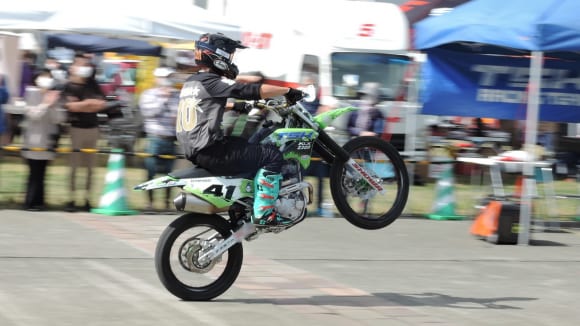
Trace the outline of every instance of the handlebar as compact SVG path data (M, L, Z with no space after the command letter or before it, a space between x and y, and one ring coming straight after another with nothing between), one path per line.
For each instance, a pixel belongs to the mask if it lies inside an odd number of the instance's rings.
M282 101L275 99L270 99L264 100L249 101L256 109L272 111L284 119L293 114L302 121L309 126L313 128L317 128L316 122L314 122L313 117L302 105L298 102L294 104L290 104L286 101L282 100Z
M254 101L253 105L258 108L279 111L288 108L288 107L287 103L271 104L269 103L275 102L277 102L273 100L270 100L266 102L258 101Z
M264 99L260 100L248 101L253 107L261 110L265 110L272 111L283 117L294 111L297 112L306 112L307 116L309 116L308 112L299 104L300 100L294 104L292 104L283 98L276 98Z

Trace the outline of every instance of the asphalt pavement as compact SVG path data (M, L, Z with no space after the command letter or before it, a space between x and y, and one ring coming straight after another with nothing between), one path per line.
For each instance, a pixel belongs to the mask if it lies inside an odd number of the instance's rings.
M167 292L156 277L153 261L153 252L160 233L177 215L106 216L87 213L35 212L0 209L0 326L37 325L270 325L473 325L580 325L580 229L569 228L556 232L533 232L531 246L494 245L474 238L468 232L471 221L442 221L402 218L385 229L373 231L358 229L341 218L309 218L296 227L277 235L266 235L244 245L245 260L240 275L232 288L212 302L183 302Z

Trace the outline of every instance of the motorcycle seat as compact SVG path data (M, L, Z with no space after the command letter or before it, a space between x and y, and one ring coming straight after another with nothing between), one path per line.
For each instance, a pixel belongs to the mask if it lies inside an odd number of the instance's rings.
M168 175L173 178L180 179L192 178L217 177L218 175L213 174L207 170L203 168L196 166L186 168L170 172ZM248 178L253 178L253 173L243 173L241 174L233 174L219 175L223 177Z

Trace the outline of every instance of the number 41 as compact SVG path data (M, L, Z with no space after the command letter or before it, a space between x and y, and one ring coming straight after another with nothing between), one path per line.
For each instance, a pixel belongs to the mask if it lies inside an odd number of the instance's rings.
M231 200L232 197L236 186L227 186L225 195L224 197L223 190L223 185L211 185L203 191L203 194L211 194L218 197L223 197L228 200Z

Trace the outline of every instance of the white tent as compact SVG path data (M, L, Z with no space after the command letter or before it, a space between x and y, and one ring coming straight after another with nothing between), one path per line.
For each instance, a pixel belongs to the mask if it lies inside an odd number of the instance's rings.
M233 38L239 38L241 33L239 26L227 23L221 18L210 15L204 10L192 5L175 8L170 5L161 6L142 2L101 0L98 6L93 6L89 8L78 2L63 2L58 0L48 1L22 0L16 4L4 6L0 15L0 30L15 32L26 32L35 31L92 34L114 37L141 39L188 41L196 40L201 34L208 32L221 32ZM33 10L25 8L38 8Z

